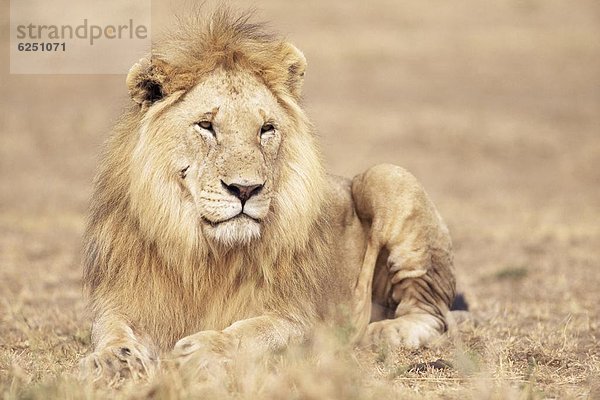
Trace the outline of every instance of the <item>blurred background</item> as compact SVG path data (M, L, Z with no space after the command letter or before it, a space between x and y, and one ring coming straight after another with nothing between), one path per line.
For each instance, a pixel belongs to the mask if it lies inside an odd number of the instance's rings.
M319 134L327 167L334 174L353 176L375 163L390 162L406 167L420 179L450 226L455 244L457 277L474 310L497 328L492 336L505 339L510 334L528 338L522 348L552 346L541 339L548 332L564 327L574 346L570 351L575 359L598 357L600 303L598 299L600 251L600 3L594 0L562 1L557 0L447 1L321 1L232 1L234 8L256 7L258 20L265 20L305 52L308 64L305 87L305 106ZM128 99L123 75L54 76L10 75L8 68L8 2L3 0L0 115L0 366L17 363L26 370L34 368L37 358L31 349L32 341L59 343L66 355L86 348L84 339L74 346L72 337L85 337L89 329L81 298L79 248L93 177L101 145ZM153 1L153 34L173 24L172 14L182 11L189 2ZM574 387L589 378L589 370L567 370ZM14 357L22 345L21 359Z

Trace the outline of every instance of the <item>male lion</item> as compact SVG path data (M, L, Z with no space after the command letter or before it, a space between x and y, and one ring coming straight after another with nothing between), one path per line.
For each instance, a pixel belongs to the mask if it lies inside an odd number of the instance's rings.
M351 180L325 175L310 122L299 104L306 63L303 54L291 44L265 33L260 25L250 24L247 16L235 18L228 11L216 11L205 24L198 20L182 24L179 30L154 47L151 55L132 67L126 79L133 102L114 129L97 176L84 248L84 280L93 314L92 340L95 351L81 362L84 373L107 378L148 373L163 356L184 363L223 359L238 351L258 354L304 340L317 324L352 324L355 342L413 347L423 346L446 331L449 309L455 295L451 243L447 228L417 180L403 168L379 164Z

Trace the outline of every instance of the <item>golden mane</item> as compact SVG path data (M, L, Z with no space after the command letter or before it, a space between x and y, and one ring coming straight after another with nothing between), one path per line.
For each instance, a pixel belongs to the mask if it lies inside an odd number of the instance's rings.
M206 19L197 16L180 23L180 28L155 45L151 57L137 65L128 77L129 91L135 102L117 124L102 157L91 203L91 210L84 239L84 282L96 320L109 310L139 324L156 339L161 350L172 346L176 339L200 329L190 324L189 314L223 306L218 300L233 293L257 297L266 311L279 309L269 302L287 298L290 318L306 319L323 311L307 304L319 305L329 281L322 275L330 248L327 219L323 214L325 177L310 123L298 103L305 64L303 56L292 46L265 31L264 26L250 23L248 14L236 17L222 8ZM159 160L142 171L136 160L143 159L147 148L139 143L142 132L152 129L156 120L209 73L220 67L246 71L261 79L286 110L295 128L282 145L279 157L284 160L276 188L277 196L272 205L272 217L257 242L237 248L228 248L210 243L204 238L196 220L181 213L179 192L161 183L166 179ZM149 106L142 97L151 84L159 85L161 100ZM202 329L221 329L233 322L225 309L220 317ZM208 299L206 304L196 304L205 292ZM231 309L244 304L231 304ZM208 292L219 293L208 297Z
M208 17L198 11L178 20L177 29L170 32L154 46L151 56L153 67L149 72L162 81L163 89L167 95L180 90L187 90L195 85L200 78L220 67L227 69L241 69L251 72L262 79L265 84L279 97L299 97L299 88L288 79L290 74L304 76L305 62L303 55L300 63L294 61L297 50L289 45L286 41L267 31L264 24L249 22L253 14L245 13L237 16L226 8L220 8Z

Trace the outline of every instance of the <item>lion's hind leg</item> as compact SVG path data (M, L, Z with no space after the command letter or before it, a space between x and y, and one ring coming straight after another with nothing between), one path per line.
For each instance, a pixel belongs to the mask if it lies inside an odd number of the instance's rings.
M415 349L430 344L442 335L437 320L432 316L428 314L421 314L413 313L394 319L389 319L373 322L369 324L363 343L375 347L403 347Z
M447 320L449 309L455 295L455 281L452 262L452 247L448 231L432 203L414 176L401 168L390 165L381 165L372 168L353 180L353 194L359 218L370 223L369 248L388 254L382 268L376 268L378 274L385 274L386 288L383 292L374 293L374 300L377 296L379 303L394 310L393 318L370 322L363 338L363 343L379 345L400 345L415 348L429 344L443 333L448 327ZM375 275L374 280L381 280L381 276Z
M415 348L426 346L434 341L447 330L448 326L447 318L449 310L450 297L453 292L452 285L453 277L436 277L438 273L435 268L431 268L420 276L415 276L414 272L409 274L390 271L388 276L391 284L383 300L387 303L387 307L394 310L394 314L390 319L374 320L368 326L364 341L374 346L402 346L410 348Z

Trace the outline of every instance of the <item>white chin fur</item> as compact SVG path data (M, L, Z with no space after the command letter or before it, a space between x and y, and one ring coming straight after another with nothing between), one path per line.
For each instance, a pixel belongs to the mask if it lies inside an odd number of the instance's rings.
M217 242L227 246L244 245L260 237L261 228L259 223L246 217L239 217L232 220L226 221L213 226L207 225L204 230L206 236Z

